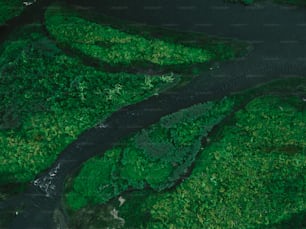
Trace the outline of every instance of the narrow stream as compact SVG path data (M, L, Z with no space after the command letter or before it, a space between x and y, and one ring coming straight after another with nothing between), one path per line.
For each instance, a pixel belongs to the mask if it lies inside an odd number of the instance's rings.
M65 228L65 223L61 212L60 199L63 193L63 186L66 177L88 159L107 150L122 138L158 121L161 117L197 103L220 99L225 96L275 79L297 76L302 76L306 71L306 10L268 4L245 7L238 4L225 4L220 0L198 0L182 1L170 0L166 1L160 0L136 0L132 1L118 0L101 2L97 1L67 1L84 8L144 24L155 25L188 31L203 32L209 34L246 40L252 43L254 47L247 57L221 63L219 67L211 69L192 81L184 87L168 91L139 103L125 107L114 113L105 122L82 133L77 140L67 147L49 170L44 172L28 185L26 192L16 200L12 200L11 205L20 205L22 209L15 218L12 224L12 228ZM1 31L1 42L5 39L9 33L19 26L41 20L45 8L51 0L39 2L36 6L27 10L19 17L10 21L8 27Z

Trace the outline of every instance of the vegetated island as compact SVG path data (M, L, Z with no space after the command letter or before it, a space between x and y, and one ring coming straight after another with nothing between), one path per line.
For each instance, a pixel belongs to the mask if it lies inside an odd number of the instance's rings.
M274 82L219 101L199 104L164 117L159 122L123 141L103 155L91 159L82 166L73 179L68 179L65 200L72 218L71 226L81 228L91 225L96 227L109 226L119 228L161 228L165 227L182 228L210 228L217 227L228 228L267 227L288 222L289 218L305 212L306 164L306 138L304 133L306 129L306 105L301 96L306 92L305 79L301 78ZM235 106L237 110L225 123L221 121L230 114ZM208 135L217 123L221 123L212 135ZM292 225L301 225L301 219ZM250 101L242 107L241 102Z

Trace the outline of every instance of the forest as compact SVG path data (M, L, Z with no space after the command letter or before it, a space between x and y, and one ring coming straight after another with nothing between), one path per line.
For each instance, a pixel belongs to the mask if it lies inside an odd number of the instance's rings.
M15 19L28 17L32 5L40 4L44 0L29 2L0 0L0 140L0 228L17 228L23 225L27 228L90 228L299 228L306 227L306 104L306 81L304 76L295 72L285 77L282 71L294 69L290 64L277 69L273 64L269 65L269 75L249 74L248 68L254 69L254 53L261 58L270 55L251 42L225 36L221 37L196 31L180 31L157 26L140 25L105 14L97 14L65 1L59 2L52 1L48 7L40 7L43 17L28 24L17 25ZM244 9L255 4L264 4L264 0L225 0L220 3ZM274 0L273 4L277 3L304 6L304 0ZM100 142L92 146L90 141L84 143L83 135L99 138ZM126 121L132 126L108 125ZM156 104L162 104L168 111L160 111ZM145 117L143 108L153 111ZM6 29L11 26L17 26L11 33ZM301 50L303 40L297 37ZM90 151L100 148L99 152L94 154ZM33 220L23 216L33 215ZM142 118L146 120L142 123L137 121Z

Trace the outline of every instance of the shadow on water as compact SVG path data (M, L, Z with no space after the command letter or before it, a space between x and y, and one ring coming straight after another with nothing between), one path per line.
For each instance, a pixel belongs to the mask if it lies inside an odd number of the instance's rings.
M289 218L282 221L276 224L270 225L266 227L262 227L259 229L291 229L295 228L298 229L302 229L306 228L306 211L302 211L302 212L297 213L290 216Z

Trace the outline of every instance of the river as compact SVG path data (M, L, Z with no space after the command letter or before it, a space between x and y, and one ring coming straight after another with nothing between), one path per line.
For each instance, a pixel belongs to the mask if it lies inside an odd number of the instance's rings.
M73 4L95 13L102 13L143 24L160 26L185 31L202 32L207 34L249 41L254 46L246 57L220 63L217 67L211 69L194 79L183 87L168 91L136 104L125 107L114 113L103 123L82 133L77 140L67 147L50 169L42 173L32 182L28 186L27 190L16 199L11 201L10 205L20 205L22 210L16 214L11 227L16 229L25 228L65 228L65 216L60 204L65 178L79 167L86 160L109 149L114 143L136 131L156 122L163 116L200 102L218 99L235 92L252 87L276 79L303 75L306 71L306 9L276 5L269 2L246 7L239 4L226 4L221 0L191 0L187 1L177 0L136 0L130 1L124 0L102 1L68 1ZM27 9L22 15L8 22L8 26L0 31L2 42L16 27L42 19L43 12L50 0L46 1L41 0L34 6Z

